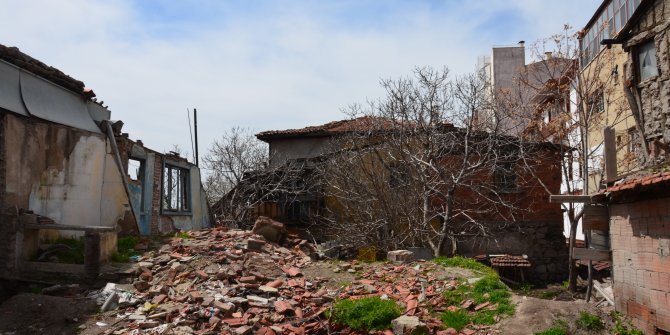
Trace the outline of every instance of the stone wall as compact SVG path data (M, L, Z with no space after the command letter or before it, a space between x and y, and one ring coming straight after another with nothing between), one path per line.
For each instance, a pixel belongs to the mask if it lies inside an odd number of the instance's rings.
M670 197L656 199L644 199L629 203L610 204L610 232L613 261L613 287L616 310L632 317L636 326L649 334L656 334L656 327L670 332Z

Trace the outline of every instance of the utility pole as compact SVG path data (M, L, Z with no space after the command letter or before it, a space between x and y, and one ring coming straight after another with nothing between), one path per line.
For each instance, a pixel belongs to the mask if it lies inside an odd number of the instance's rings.
M199 167L199 163L198 144L198 140L197 121L197 109L194 108L194 123L195 151L195 165Z

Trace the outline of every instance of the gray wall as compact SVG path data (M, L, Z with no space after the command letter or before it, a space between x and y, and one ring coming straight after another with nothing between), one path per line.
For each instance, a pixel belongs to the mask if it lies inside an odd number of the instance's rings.
M305 138L283 139L272 140L269 145L270 155L270 166L275 167L280 165L291 159L306 158L311 158L316 157L326 152L329 144L329 137L307 137Z

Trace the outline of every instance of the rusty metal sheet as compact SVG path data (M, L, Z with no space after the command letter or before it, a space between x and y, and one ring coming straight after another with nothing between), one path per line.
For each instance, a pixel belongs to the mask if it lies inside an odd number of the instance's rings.
M89 113L85 102L81 96L74 93L48 81L25 71L20 72L21 93L25 106L30 114L39 118L61 124L85 130L96 133L102 132L94 122Z
M0 61L0 107L7 110L21 115L28 116L28 112L23 103L20 88L20 70L14 66L4 61Z

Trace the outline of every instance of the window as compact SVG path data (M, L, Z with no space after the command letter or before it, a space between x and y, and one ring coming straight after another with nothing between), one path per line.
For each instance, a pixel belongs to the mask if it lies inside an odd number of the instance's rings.
M169 212L175 214L183 213L185 214L190 213L190 185L189 170L185 168L179 167L173 165L165 164L163 171L163 191L162 208L164 212Z
M515 192L518 190L517 185L517 178L515 168L515 163L511 161L505 161L497 163L494 175L495 183L499 191L507 193Z
M653 77L658 76L658 69L656 59L656 51L654 39L643 44L638 47L637 56L637 61L640 79L640 81L643 81Z
M592 113L600 113L605 111L605 105L604 100L603 93L600 89L590 96L587 102L588 106L587 105L588 109L587 112Z
M611 0L608 6L604 7L595 21L587 29L581 42L582 62L581 66L586 66L598 53L604 46L599 43L604 39L615 37L626 24L640 3L640 0Z
M635 154L635 157L639 157L641 154L642 147L641 146L641 139L639 135L639 133L635 127L632 127L628 129L628 137L627 152Z

